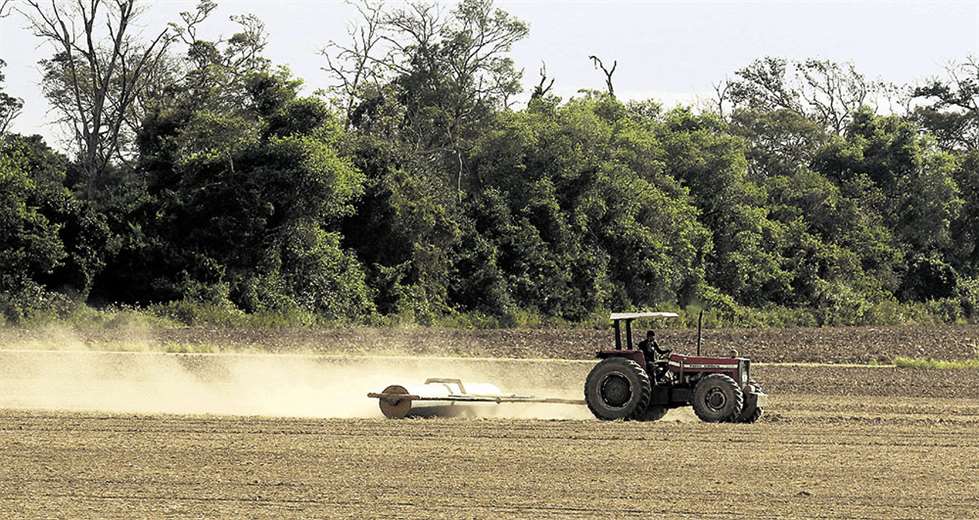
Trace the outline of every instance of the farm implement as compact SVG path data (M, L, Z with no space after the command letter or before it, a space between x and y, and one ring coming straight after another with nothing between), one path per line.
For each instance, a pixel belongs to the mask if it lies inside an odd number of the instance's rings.
M393 385L389 386L379 393L370 393L367 397L379 399L380 410L386 418L396 419L411 417L441 417L475 416L483 409L505 403L527 403L584 405L586 401L551 398L540 398L528 395L509 394L503 393L496 385L482 383L466 385L459 379L443 378L427 379L424 384L407 386Z
M476 415L479 410L473 407L490 407L506 403L524 403L586 405L595 417L601 420L626 420L653 421L663 418L670 409L690 406L702 421L753 423L760 418L767 403L767 396L759 383L751 378L751 360L734 352L728 357L701 356L702 312L698 321L697 355L678 354L657 345L654 331L650 330L642 342L633 343L632 322L638 319L662 319L677 318L678 314L667 312L638 312L634 313L613 313L610 317L614 331L614 349L598 351L595 356L600 360L589 373L584 383L584 400L557 399L505 393L492 384L464 385L460 379L429 379L422 385L407 386L390 385L381 393L369 393L368 397L378 399L381 411L387 418Z

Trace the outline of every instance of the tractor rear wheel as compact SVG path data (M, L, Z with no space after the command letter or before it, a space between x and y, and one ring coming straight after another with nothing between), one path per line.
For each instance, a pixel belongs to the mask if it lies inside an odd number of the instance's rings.
M638 364L626 358L608 358L597 364L587 376L584 390L586 404L595 417L602 420L631 419L642 419L651 397L651 385L647 372Z
M660 406L651 405L647 407L646 411L641 418L642 421L656 421L661 419L668 413L668 408Z
M743 410L744 396L742 390L732 378L723 374L710 374L699 381L694 389L694 397L692 405L697 416L704 422L723 422L739 418Z

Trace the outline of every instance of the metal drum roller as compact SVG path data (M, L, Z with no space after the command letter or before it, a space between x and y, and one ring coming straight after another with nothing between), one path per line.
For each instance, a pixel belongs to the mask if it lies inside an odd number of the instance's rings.
M505 394L495 385L483 383L465 384L459 379L434 378L426 380L423 385L390 385L380 393L370 393L367 397L379 399L379 407L384 416L391 419L399 419L409 417L442 417L475 416L479 407L487 407L502 403L514 402L564 404L584 404L581 400L545 399L513 394Z

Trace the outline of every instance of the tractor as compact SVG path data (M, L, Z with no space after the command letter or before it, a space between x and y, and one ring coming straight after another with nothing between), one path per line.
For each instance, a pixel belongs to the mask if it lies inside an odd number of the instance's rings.
M732 352L731 357L708 357L700 355L703 317L703 312L698 318L697 356L678 354L656 345L654 331L647 333L647 340L634 346L632 334L632 321L643 318L678 319L678 314L667 312L637 312L633 313L613 313L610 317L614 327L615 349L596 352L600 361L588 374L585 384L585 402L591 412L600 420L627 420L654 421L662 418L670 409L692 405L695 414L704 422L722 422L755 423L760 417L768 399L761 386L750 377L750 360Z

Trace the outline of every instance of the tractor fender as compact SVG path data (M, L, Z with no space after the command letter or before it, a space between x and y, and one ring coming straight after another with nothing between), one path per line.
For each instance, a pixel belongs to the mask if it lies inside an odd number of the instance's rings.
M622 358L631 360L638 364L641 367L646 367L646 358L642 351L638 350L607 350L603 351L596 352L596 357L600 359L618 358Z

